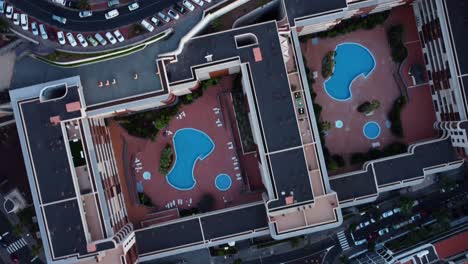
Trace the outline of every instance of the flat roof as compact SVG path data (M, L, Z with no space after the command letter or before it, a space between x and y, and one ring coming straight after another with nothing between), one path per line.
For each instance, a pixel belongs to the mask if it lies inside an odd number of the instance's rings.
M202 225L205 239L209 240L223 237L268 227L266 211L265 205L263 203L255 206L234 210L228 211L218 214L209 215L201 218Z
M444 1L447 8L448 15L450 27L455 45L456 50L455 51L458 58L458 62L460 69L460 75L468 73L468 51L466 48L468 45L468 37L466 33L466 29L468 26L468 2L465 0L447 0L449 1Z
M445 259L456 255L459 254L468 250L468 231L463 232L445 239L437 242L438 243L433 243L440 258Z
M443 164L459 160L457 157L455 152L451 143L451 138L446 138L448 139L438 140L420 145L419 145L414 148L414 154L397 157L381 161L374 162L373 164L377 182L379 186L411 179L424 176L423 169L429 167Z
M175 247L187 246L194 243L203 243L203 238L200 223L198 218L196 218L187 220L170 224L158 226L146 229L138 230L135 232L138 251L139 255L145 254L157 251L168 249Z
M316 15L334 10L346 8L347 6L346 0L283 0L284 4L288 17L289 22L291 26L295 25L294 19L303 17Z
M211 65L229 59L239 59L243 63L249 63L256 103L260 117L261 124L266 141L267 152L272 152L301 145L301 141L285 67L275 21L193 38L187 43L181 54L177 55L177 62L166 65L169 82L173 84L177 82L194 80L194 68L206 66L208 62L205 56L212 55ZM255 36L258 44L240 48L236 46L235 36L246 35ZM254 48L260 48L262 61L255 61Z
M345 201L352 199L357 199L361 197L377 194L377 188L376 183L373 172L371 166L367 166L366 171L350 174L349 175L330 178L330 183L331 189L335 191L337 194L340 202Z
M304 151L302 147L268 155L274 178L274 185L278 194L278 200L268 203L269 208L273 208L287 205L285 199L285 198L292 195L297 203L308 201L312 201L314 197L313 196L311 183L308 172L304 155Z
M81 255L87 254L87 250L86 248L87 244L81 219L81 217L78 206L78 201L75 199L44 206L43 209L47 224L49 234L55 258L79 253Z
M73 102L79 101L78 87L68 87L66 96L61 99L48 101L41 103L37 97L30 100L18 102L24 123L32 162L39 189L39 193L43 203L48 203L71 198L77 196L74 186L69 162L65 146L69 142L64 142L62 130L59 124L55 125L51 124L51 117L58 116L63 120L80 117L81 111L71 112L66 112L66 104ZM50 166L51 160L55 166Z

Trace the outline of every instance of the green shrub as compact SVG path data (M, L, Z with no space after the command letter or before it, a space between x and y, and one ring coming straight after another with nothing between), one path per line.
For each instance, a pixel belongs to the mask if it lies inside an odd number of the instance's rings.
M173 158L173 150L171 145L167 144L162 151L160 157L159 172L164 175L167 175L172 164Z
M390 27L387 32L387 38L391 51L391 55L394 62L398 63L402 63L407 56L408 54L407 48L404 46L403 41L404 27L401 25L395 25L391 27Z
M332 155L332 159L336 162L338 167L340 167L340 168L345 166L346 164L346 163L343 157L337 154L333 154L335 155Z
M336 52L334 51L328 51L322 60L322 75L324 79L326 79L330 77L333 73L334 67L335 66L334 59L335 55L336 57Z
M358 106L357 111L361 113L368 114L372 112L380 107L380 102L376 100L372 100L372 102L367 101Z
M390 129L393 135L402 139L404 135L403 130L401 119L401 113L407 102L407 101L406 97L402 96L401 96L394 101L392 108L389 113L388 116L389 121L390 119L391 125Z
M245 95L242 89L241 79L241 75L237 75L233 82L233 86L231 94L232 96L235 114L236 114L236 120L241 138L242 147L244 152L248 152L255 151L255 143L253 137L251 125L249 119L248 107Z
M140 192L138 196L140 204L144 206L150 207L154 206L153 205L151 198L144 193L142 192L141 194Z
M212 194L207 193L203 195L197 205L198 209L199 207L200 212L205 213L210 211L213 210L215 202L215 200Z
M394 142L384 147L382 151L376 148L372 148L367 152L363 153L357 152L359 153L354 153L351 155L350 162L352 164L358 164L363 163L367 161L381 158L396 155L403 153L407 151L407 145L403 143L399 142Z

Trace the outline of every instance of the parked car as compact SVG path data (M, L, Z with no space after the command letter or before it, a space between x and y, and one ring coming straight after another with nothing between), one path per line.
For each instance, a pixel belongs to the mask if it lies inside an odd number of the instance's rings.
M150 23L143 19L141 22L141 25L149 31L151 32L155 29L154 28Z
M156 17L152 17L151 20L155 26L160 26L161 24L160 19L159 21Z
M23 30L27 30L29 29L28 16L25 14L21 14L20 16L21 26Z
M74 38L73 34L69 32L69 33L66 34L66 36L71 46L73 47L77 46L77 43L75 39Z
M170 22L171 19L163 13L162 12L158 12L158 14L157 14L161 19L167 23Z
M204 5L204 4L203 0L191 0L196 4L200 6L200 7Z
M10 257L11 261L16 264L16 263L20 263L19 257L15 254L11 254Z
M40 24L39 27L39 29L41 36L42 39L46 40L48 39L48 35L46 29L46 27L42 24Z
M63 6L65 6L66 2L66 0L53 0L53 2L59 4Z
M95 47L99 45L99 43L90 35L89 35L85 38L89 41L87 42L90 42L93 47Z
M414 200L412 206L413 207L415 207L419 205L419 201L418 200Z
M109 8L116 6L118 6L120 2L118 1L120 0L108 0L108 7L111 7Z
M401 212L401 208L398 207L393 209L393 213L396 213L394 214L399 213Z
M178 20L180 17L174 10L170 9L167 11L167 12L169 16L176 20Z
M5 13L6 13L6 17L9 19L11 19L13 15L13 7L10 5L9 4L6 8Z
M125 40L123 36L119 30L116 30L113 32L115 36L119 42L123 42Z
M181 14L183 14L187 13L187 10L182 6L176 3L177 4L172 5L172 8Z
M85 10L87 11L81 11L79 12L79 16L80 18L84 18L92 16L93 12L92 14L92 11Z
M0 0L0 14L3 14L5 11L5 2L2 0Z
M139 8L139 4L136 2L134 2L129 5L128 6L129 11L133 11Z
M31 30L34 36L38 36L39 34L38 27L36 22L32 22L31 25Z
M211 0L204 0L208 3L211 3L213 1Z
M77 38L80 43L82 47L88 47L88 44L84 37L80 32L78 35L77 33Z
M419 213L414 215L411 217L411 222L414 222L420 219L421 219L421 215Z
M59 44L64 45L66 44L65 37L63 31L59 31L58 33L57 31L57 37Z
M107 19L111 19L116 17L120 14L119 13L117 9L114 9L110 11L105 14L105 18Z
M370 225L370 221L364 221L366 222L361 222L358 226L360 227L358 228L363 228L369 225Z
M105 35L110 42L112 44L116 44L117 42L117 41L110 32L107 32Z
M182 4L183 4L188 10L193 11L195 8L191 2L187 0L183 0Z
M384 234L389 233L389 229L387 228L385 228L378 231L379 236L383 236Z
M14 25L19 25L20 21L19 19L19 15L18 13L14 13L13 16L13 21Z
M356 246L357 246L367 243L367 239L363 238L365 239L358 240L354 242Z
M60 23L65 24L66 24L67 19L56 15L52 15L52 19Z
M383 218L386 218L392 216L394 214L392 210L391 210L384 212L382 215Z
M101 45L105 46L107 43L107 41L98 33L97 33L94 35L97 40Z

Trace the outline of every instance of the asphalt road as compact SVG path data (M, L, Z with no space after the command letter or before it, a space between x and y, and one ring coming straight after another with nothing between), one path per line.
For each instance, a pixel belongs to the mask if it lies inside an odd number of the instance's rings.
M118 7L119 16L109 20L105 19L105 13L109 10L103 11L97 11L93 12L93 16L85 18L80 18L78 15L79 11L75 11L70 9L64 8L45 0L8 0L14 7L31 16L47 24L55 26L68 31L79 31L83 32L106 31L123 26L139 22L143 19L151 16L177 2L177 0L142 0L138 1L140 8L130 12L127 6ZM62 24L52 19L52 15L57 15L68 19L67 20L66 24Z

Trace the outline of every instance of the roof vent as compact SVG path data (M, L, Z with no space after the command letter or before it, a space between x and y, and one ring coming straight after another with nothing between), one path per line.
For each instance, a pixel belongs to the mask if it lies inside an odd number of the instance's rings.
M213 56L214 55L210 54L206 56L205 55L205 59L208 61L206 62L212 62L213 60Z

